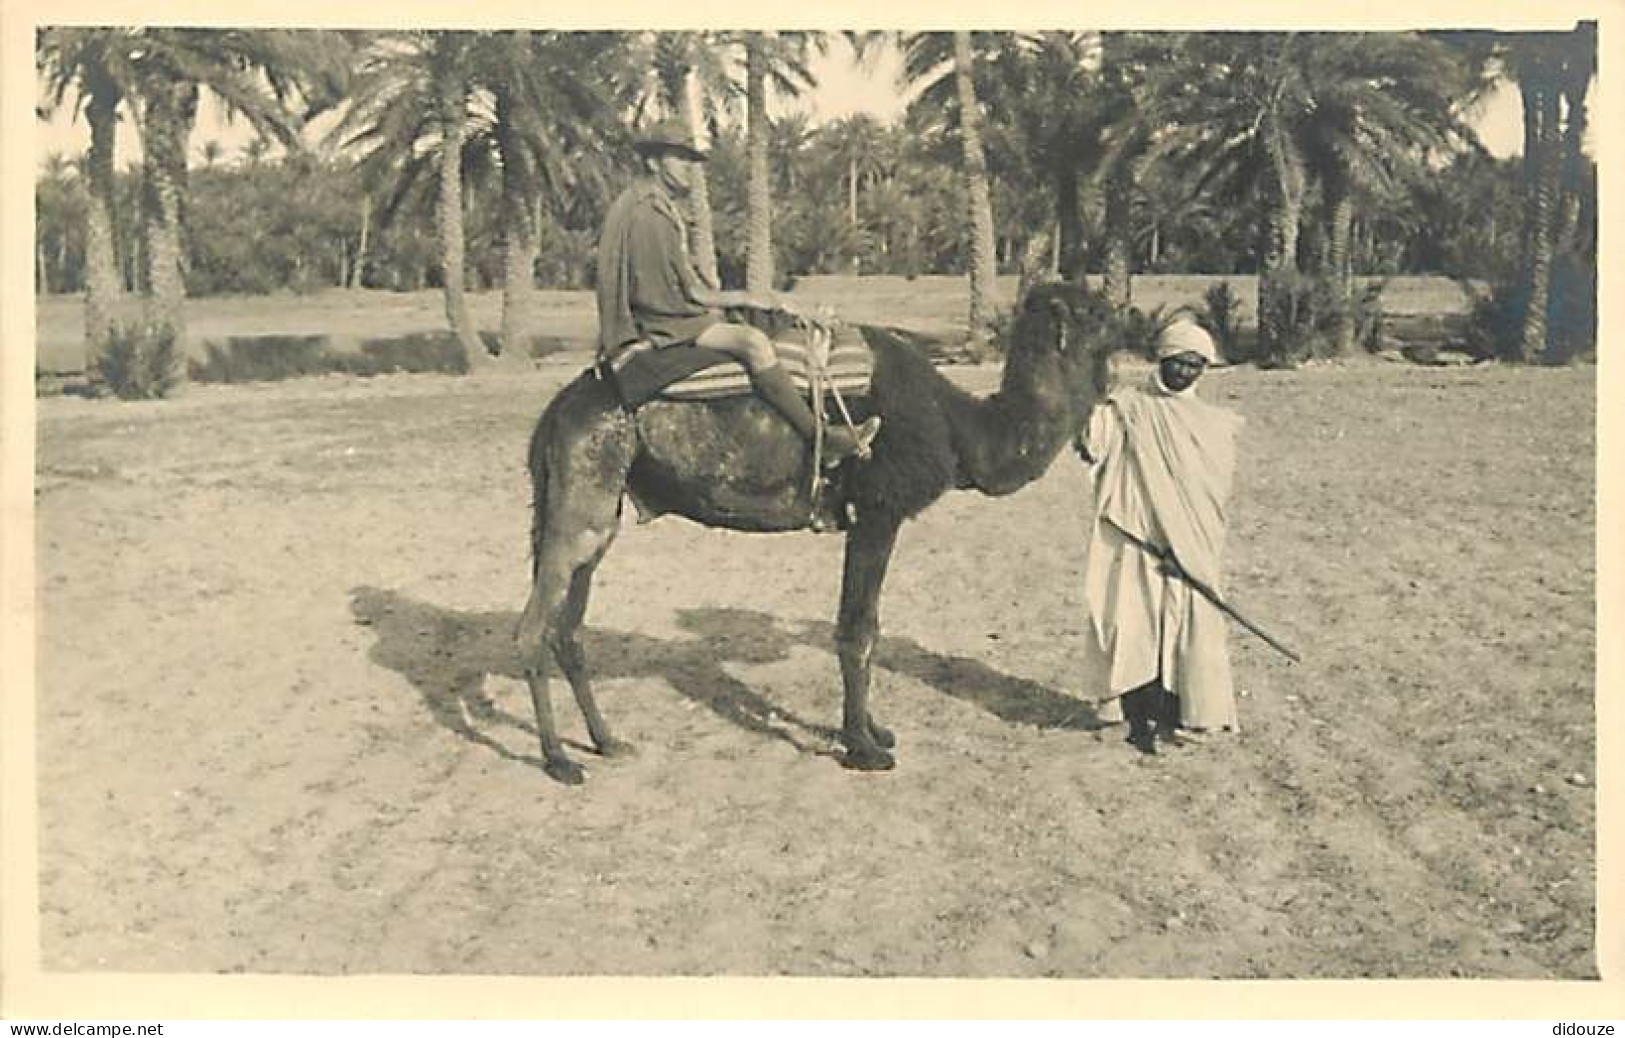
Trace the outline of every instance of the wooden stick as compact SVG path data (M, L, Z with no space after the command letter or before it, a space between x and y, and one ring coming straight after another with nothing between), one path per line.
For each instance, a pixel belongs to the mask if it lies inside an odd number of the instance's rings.
M1302 663L1301 657L1233 607L1226 603L1210 587L1184 570L1173 557L1171 551L1164 550L1125 530L1108 519L1112 526L1128 540L1160 561L1173 564L1172 574L1183 580L1222 612L1295 664Z

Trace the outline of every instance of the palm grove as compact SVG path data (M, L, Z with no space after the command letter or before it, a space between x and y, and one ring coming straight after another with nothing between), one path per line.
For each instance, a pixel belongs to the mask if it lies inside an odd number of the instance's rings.
M1596 171L1585 150L1586 96L1597 63L1594 22L1568 32L1308 33L955 32L941 33L430 31L350 32L160 28L45 28L36 41L43 119L67 108L89 128L89 149L80 161L50 160L38 176L36 277L41 291L84 294L87 357L134 350L156 368L159 393L184 384L185 297L335 287L440 291L449 328L469 366L527 354L527 294L538 286L589 286L597 220L627 174L626 147L632 127L653 117L678 117L715 156L690 208L696 263L726 284L766 290L810 273L966 276L972 340L996 334L995 276L1096 278L1127 314L1133 273L1257 274L1255 360L1282 364L1359 349L1373 290L1357 291L1356 275L1447 273L1473 291L1472 337L1484 353L1531 363L1595 354ZM772 116L774 104L815 88L814 58L838 43L864 56L898 47L911 103L897 126L860 114L816 127L802 114ZM1488 154L1471 129L1475 106L1501 82L1517 87L1525 116L1522 156L1502 161ZM214 141L192 148L203 95L254 130L254 140L231 162ZM474 329L466 293L501 289L501 331L488 341ZM116 169L118 135L134 133L142 148L138 166Z

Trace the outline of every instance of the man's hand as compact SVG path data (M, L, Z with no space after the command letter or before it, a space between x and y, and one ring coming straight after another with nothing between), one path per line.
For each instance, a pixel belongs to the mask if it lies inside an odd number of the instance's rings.
M789 298L772 292L763 293L746 290L727 290L717 294L717 300L713 305L731 309L750 309L771 312L780 312L798 316L800 311Z
M798 317L802 315L801 311L789 297L774 293L767 296L767 301L764 309L774 310L793 317Z
M700 301L710 306L725 309L741 309L772 310L777 307L776 301L770 296L738 289L728 289L719 291L702 297Z

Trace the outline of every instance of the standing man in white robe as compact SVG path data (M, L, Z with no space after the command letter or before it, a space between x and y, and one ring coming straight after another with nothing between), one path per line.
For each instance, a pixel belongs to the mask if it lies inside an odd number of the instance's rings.
M1076 447L1091 469L1092 502L1085 555L1085 594L1089 617L1084 639L1088 673L1102 676L1104 685L1091 691L1103 720L1129 720L1129 741L1144 752L1154 753L1157 739L1177 743L1200 741L1202 732L1237 729L1237 709L1226 640L1226 617L1182 578L1187 573L1217 593L1223 594L1222 560L1239 416L1196 397L1195 383L1217 355L1210 335L1193 322L1182 320L1165 329L1157 351L1157 366L1146 384L1119 389L1097 408Z

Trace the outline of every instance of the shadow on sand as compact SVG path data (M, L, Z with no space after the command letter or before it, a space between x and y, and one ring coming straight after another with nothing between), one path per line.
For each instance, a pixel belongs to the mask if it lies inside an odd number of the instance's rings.
M757 693L727 672L727 664L761 665L785 660L798 645L833 653L833 625L826 622L788 624L766 613L730 608L681 609L677 622L693 639L664 639L586 626L581 637L594 680L660 679L684 696L748 732L788 742L802 752L835 755L838 729L812 723ZM488 674L524 681L524 670L511 638L519 614L513 611L476 612L450 609L414 599L392 590L363 586L351 591L351 611L356 623L370 628L376 638L368 658L408 679L435 720L446 729L509 760L541 767L539 755L516 755L481 729L493 725L510 727L537 739L533 717L518 717L493 703L482 687ZM1102 725L1088 704L1026 679L1003 674L974 659L938 654L908 639L884 636L876 654L876 666L907 675L941 692L977 706L1009 723L1092 732ZM550 660L555 710L574 709L566 686ZM831 715L839 711L839 688L831 688Z

